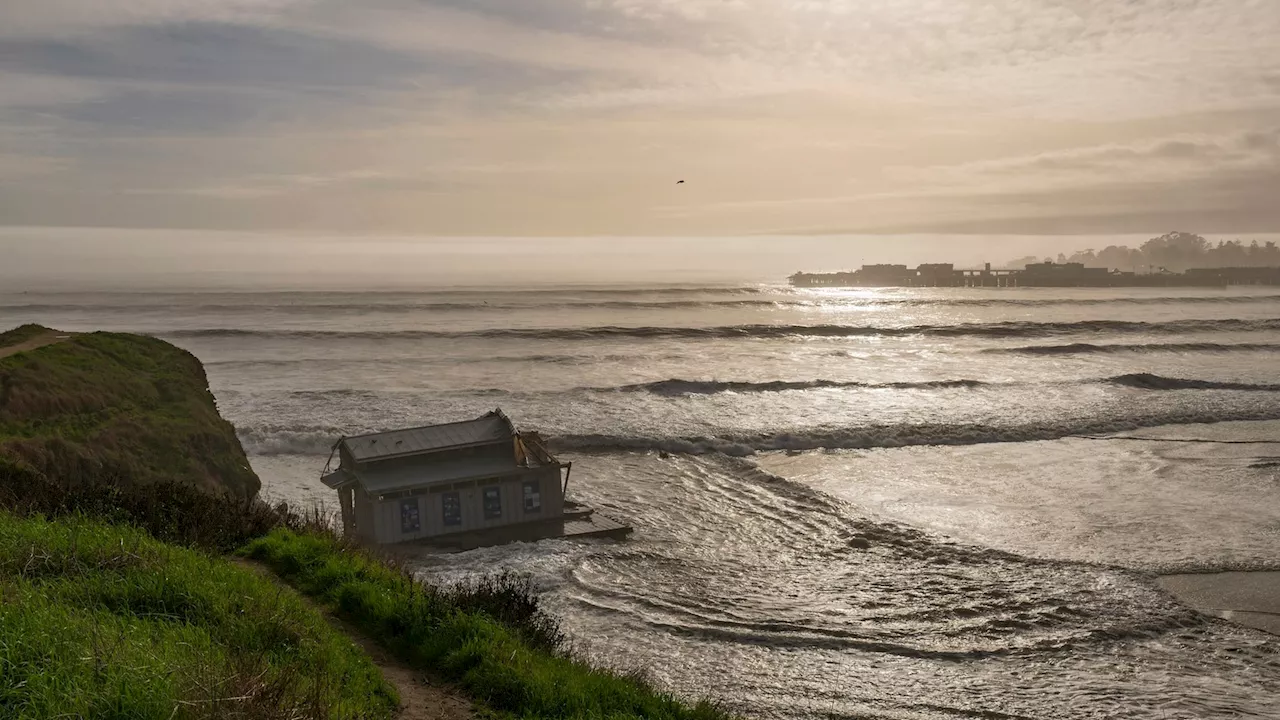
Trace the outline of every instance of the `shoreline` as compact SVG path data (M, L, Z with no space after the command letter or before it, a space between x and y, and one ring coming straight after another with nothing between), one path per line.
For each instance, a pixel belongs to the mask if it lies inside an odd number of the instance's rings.
M1246 571L1217 573L1160 575L1156 583L1184 603L1204 614L1280 637L1280 571Z

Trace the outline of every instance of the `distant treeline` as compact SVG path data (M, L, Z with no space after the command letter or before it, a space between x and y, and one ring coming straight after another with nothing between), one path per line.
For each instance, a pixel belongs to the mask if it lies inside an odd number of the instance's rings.
M1193 268L1244 267L1280 267L1280 246L1271 241L1261 244L1255 240L1247 245L1238 240L1213 243L1198 235L1184 232L1173 232L1148 240L1137 248L1112 245L1098 251L1087 249L1068 255L1060 253L1055 262L1083 263L1086 267L1105 267L1124 271L1147 272L1181 272ZM1035 256L1028 256L1008 262L1006 268L1020 269L1029 264L1054 260Z

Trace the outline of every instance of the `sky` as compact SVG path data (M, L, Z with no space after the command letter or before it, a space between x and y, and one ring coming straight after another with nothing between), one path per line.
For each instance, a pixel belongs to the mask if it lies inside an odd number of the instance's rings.
M787 236L908 233L1055 234L1266 233L1280 225L1280 0L361 0L7 0L0 4L0 225L436 236Z

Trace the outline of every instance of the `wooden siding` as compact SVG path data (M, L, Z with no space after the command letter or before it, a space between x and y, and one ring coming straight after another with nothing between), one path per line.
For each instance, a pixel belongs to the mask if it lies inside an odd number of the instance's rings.
M387 544L547 519L556 519L563 514L563 496L559 468L553 466L535 469L508 477L474 483L461 483L455 489L433 488L414 494L389 497L380 501L358 492L356 496L358 534L365 539L371 537L379 543ZM541 505L539 512L525 512L523 501L523 484L530 480L539 482ZM485 519L483 499L485 488L498 487L500 494L501 516L493 519ZM444 521L444 496L457 492L460 501L461 524L445 526ZM402 502L417 510L418 530L405 532L402 528Z
M375 502L364 492L362 488L356 487L354 491L354 497L356 528L356 534L361 540L375 542L379 541L376 532L377 527L373 511Z

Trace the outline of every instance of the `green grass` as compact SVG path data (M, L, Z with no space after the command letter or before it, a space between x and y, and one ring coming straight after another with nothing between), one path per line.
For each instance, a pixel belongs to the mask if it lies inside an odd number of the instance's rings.
M0 716L7 718L114 718L134 720L188 718L387 718L396 707L395 693L368 658L290 590L226 560L162 544L139 532L72 516L55 522L0 513Z
M279 529L249 544L242 553L265 564L291 584L369 634L404 661L435 676L457 683L467 693L494 710L528 718L626 718L721 720L727 716L706 701L690 707L637 679L602 670L536 645L529 634L474 608L474 591L451 592L419 584L404 573L325 534Z
M49 478L64 484L105 482L144 485L176 479L215 493L230 493L242 498L252 498L261 487L230 424L219 415L201 363L189 353L159 339L126 334L96 333L80 335L30 351L0 358L0 470L17 482ZM38 326L22 326L1 336L7 345L46 330Z

